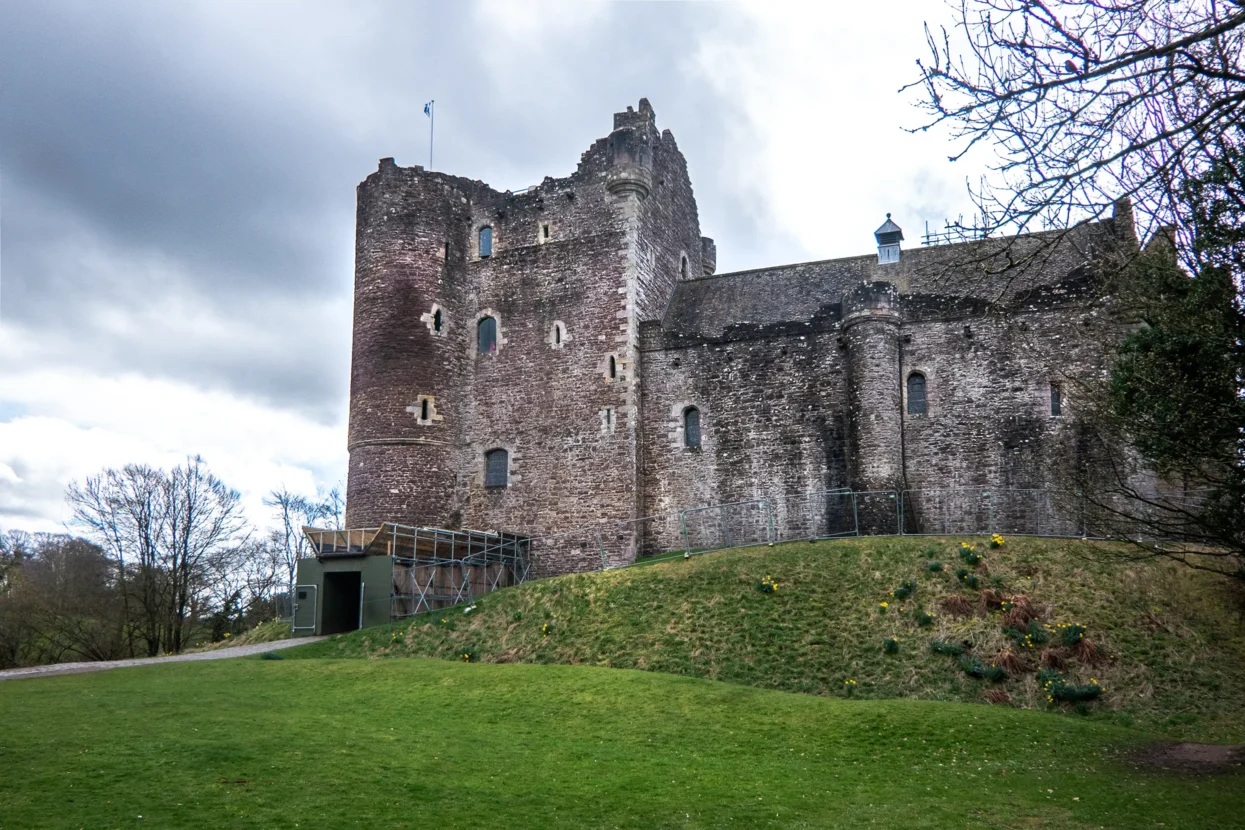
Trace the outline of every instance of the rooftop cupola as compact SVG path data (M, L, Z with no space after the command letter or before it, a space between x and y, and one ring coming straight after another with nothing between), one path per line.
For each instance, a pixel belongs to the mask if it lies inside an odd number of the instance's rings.
M874 232L878 247L878 264L898 263L900 258L900 242L904 239L902 229L892 221L889 212L885 223Z

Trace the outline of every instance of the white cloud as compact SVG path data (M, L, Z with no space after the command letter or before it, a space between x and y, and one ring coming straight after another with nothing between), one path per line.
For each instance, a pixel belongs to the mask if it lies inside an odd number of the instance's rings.
M345 474L345 423L319 425L291 411L272 408L225 392L199 389L184 383L133 376L101 377L63 368L34 370L0 369L0 385L7 397L40 415L18 417L0 424L0 494L9 493L0 503L0 525L35 530L55 530L70 514L59 497L67 483L106 468L136 462L168 467L182 461L188 453L199 453L226 484L242 492L248 516L257 523L267 524L267 511L260 503L265 492L283 486L313 496L318 482L332 484Z
M924 117L898 89L916 76L914 61L926 51L921 22L932 7L926 1L897 0L884 8L869 5L744 3L730 4L722 24L705 32L692 59L692 68L737 114L733 127L720 139L729 145L724 157L734 162L718 173L755 204L754 221L765 223L772 241L732 262L734 268L868 253L873 247L872 233L890 211L903 228L908 246L919 244L926 219L933 226L971 209L964 188L965 177L977 175L971 161L949 166L946 135L934 133L912 135L903 130L919 125ZM729 240L718 242L733 261Z

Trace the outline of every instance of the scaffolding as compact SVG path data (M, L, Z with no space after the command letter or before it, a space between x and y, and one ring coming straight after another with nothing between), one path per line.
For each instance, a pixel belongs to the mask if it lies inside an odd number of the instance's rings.
M304 527L303 532L316 558L325 559L365 556L385 556L391 559L393 576L390 597L391 618L395 620L473 600L478 596L527 581L531 570L530 539L516 534L500 532L458 531L386 523L377 528L333 530Z

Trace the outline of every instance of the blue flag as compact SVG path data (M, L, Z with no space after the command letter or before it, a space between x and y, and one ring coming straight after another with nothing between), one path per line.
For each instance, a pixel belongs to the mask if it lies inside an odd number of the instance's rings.
M424 114L431 117L431 102L425 104L424 109Z

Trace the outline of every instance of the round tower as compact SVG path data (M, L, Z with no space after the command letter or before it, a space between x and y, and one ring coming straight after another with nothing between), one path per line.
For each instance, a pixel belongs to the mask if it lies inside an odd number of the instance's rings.
M852 488L858 490L884 490L899 489L902 478L902 436L898 292L890 282L867 282L849 290L843 298L842 332L846 342L849 389L850 471Z
M442 176L414 168L398 168L390 157L358 186L357 199L354 312L348 446L349 464L345 521L348 527L374 527L383 522L450 527L458 526L454 448L455 417L460 413L462 365L468 326L455 272L461 269L468 225L464 203Z

